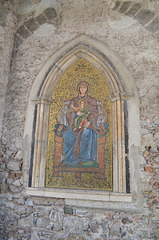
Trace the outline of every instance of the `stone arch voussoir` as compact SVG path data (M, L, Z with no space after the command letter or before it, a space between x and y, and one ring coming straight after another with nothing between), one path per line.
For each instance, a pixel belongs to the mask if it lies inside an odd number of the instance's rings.
M143 8L141 4L138 2L135 3L131 1L126 1L122 2L120 1L116 1L115 4L115 8L114 6L113 10L125 15L133 18L139 22L141 24L152 34L154 34L154 35L157 39L159 42L159 16L155 16L157 15L152 11L148 9Z
M15 35L14 44L14 51L16 51L21 43L26 39L33 34L33 32L39 28L42 25L46 23L53 24L55 24L57 20L57 13L55 9L53 8L46 8L42 13L37 16L30 19L24 22L18 29Z

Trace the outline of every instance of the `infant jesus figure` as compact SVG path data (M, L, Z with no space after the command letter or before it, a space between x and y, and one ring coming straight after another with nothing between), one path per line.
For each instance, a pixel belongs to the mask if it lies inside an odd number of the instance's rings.
M79 128L79 129L83 127L85 127L86 124L89 120L90 122L89 115L90 113L86 107L87 102L85 101L87 100L81 99L78 104L79 104L79 108L78 106L77 108L72 106L72 107L75 111L75 126L74 130L75 130Z

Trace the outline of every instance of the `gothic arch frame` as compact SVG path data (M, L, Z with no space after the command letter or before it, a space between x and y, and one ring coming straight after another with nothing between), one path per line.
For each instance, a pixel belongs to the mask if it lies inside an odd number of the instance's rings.
M45 188L45 173L47 154L47 141L49 121L49 113L50 105L52 101L51 97L56 84L62 75L77 59L82 58L94 65L102 74L107 81L111 94L110 97L112 103L113 135L113 192L126 194L126 163L125 158L129 159L131 172L130 177L131 192L138 192L137 186L138 178L133 167L135 163L130 154L130 146L139 146L140 141L139 128L138 94L134 82L130 73L123 63L121 58L116 54L106 45L97 40L82 34L65 45L49 58L44 65L36 78L32 87L29 99L26 120L24 136L24 144L27 144L27 148L24 152L25 169L24 178L26 185L32 188L40 189ZM125 125L128 129L129 143L125 137ZM125 108L127 104L128 115L126 118ZM134 124L134 114L136 122ZM30 164L27 162L31 159ZM125 148L127 149L125 153Z

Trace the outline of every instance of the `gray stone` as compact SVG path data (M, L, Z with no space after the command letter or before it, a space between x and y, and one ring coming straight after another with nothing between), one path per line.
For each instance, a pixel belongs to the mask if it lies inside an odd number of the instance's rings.
M4 177L6 179L8 176L8 172L5 171L1 172L0 170L0 180L1 182Z
M158 32L159 30L159 18L155 18L146 28L153 33Z
M29 206L33 206L33 201L29 199L28 198L25 202L25 204Z
M148 23L148 22L154 18L155 15L156 14L147 9L141 9L137 15L135 17L136 20L140 22L140 23L144 25Z
M132 3L128 1L125 2L124 1L118 11L121 13L124 13L128 10Z
M38 26L35 21L34 19L31 19L24 23L24 24L31 32L35 31L38 27Z
M78 217L74 216L68 216L64 218L63 225L63 229L65 233L68 232L66 233L73 234L81 234L87 230L88 228L89 223L89 219L85 218Z
M25 227L29 227L33 226L33 214L29 215L28 217L22 218L19 220L18 221L18 226L21 228Z
M65 206L64 209L64 213L72 215L70 214L73 214L73 208L69 206Z
M136 3L132 6L131 7L126 13L126 15L133 17L141 8L141 4L140 3Z
M21 37L17 35L15 35L14 44L14 48L17 49L23 41Z
M52 222L50 222L49 225L46 226L46 228L52 230L54 227L54 223Z
M57 16L56 12L54 8L49 8L45 10L44 13L48 20L52 20L53 19Z
M120 1L116 1L115 3L115 7L112 9L116 11L116 9L117 11L121 3Z
M13 202L9 201L4 201L4 205L8 208L10 209L14 209L15 205Z
M90 224L89 222L89 227L91 231L91 232L96 233L98 233L100 229L99 226L99 224L97 223L91 222Z
M85 210L81 210L77 209L76 211L76 215L82 216L86 216L87 215L87 211Z
M27 207L26 212L27 216L29 216L32 212L33 214L33 208L31 207Z
M7 168L10 170L15 171L19 171L20 170L19 163L20 162L10 160L8 164L7 163Z
M0 192L3 193L7 193L8 191L8 185L4 183L0 185Z
M40 25L41 25L47 22L46 16L42 14L41 14L35 18L35 21Z
M159 157L155 157L157 158L154 158L154 161L157 163L159 163Z
M120 235L120 222L115 222L112 226L110 230L110 235L114 237L116 236L117 237L121 236Z
M21 184L19 180L15 180L12 184L15 186L21 186Z
M159 33L158 34L157 32L156 37L159 42Z
M19 150L16 154L15 157L15 159L21 160L22 158L22 151Z
M10 185L9 188L13 193L19 193L20 191L20 189L19 188L12 185Z
M41 228L45 228L46 226L47 224L48 226L48 220L45 218L38 218L36 222L36 226Z
M15 212L20 215L23 214L25 214L25 210L26 211L25 207L21 205L22 206L16 206L14 209Z
M27 39L25 38L29 37L30 33L23 24L22 26L20 26L17 32L22 38Z
M31 235L31 236L30 240L39 240L40 239L37 233L38 232L33 232Z

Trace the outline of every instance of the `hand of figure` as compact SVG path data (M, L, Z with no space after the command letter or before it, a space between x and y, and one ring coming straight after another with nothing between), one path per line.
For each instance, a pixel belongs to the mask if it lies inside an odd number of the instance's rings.
M84 115L84 113L83 113L79 111L78 110L77 115L80 116Z
M88 128L90 126L91 122L87 122L85 126L85 128Z

